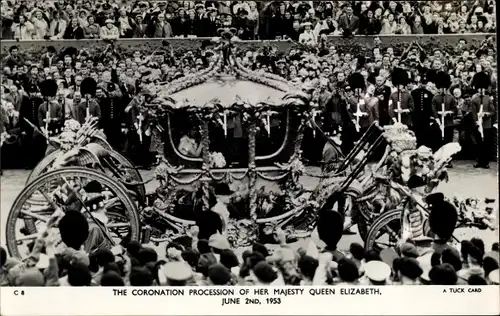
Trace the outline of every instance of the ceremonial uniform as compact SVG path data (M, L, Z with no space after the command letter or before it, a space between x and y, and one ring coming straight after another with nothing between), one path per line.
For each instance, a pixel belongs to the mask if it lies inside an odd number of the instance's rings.
M33 168L42 157L44 153L45 141L39 134L34 132L33 128L25 121L27 120L39 128L38 111L40 106L44 101L38 97L25 97L21 105L20 112L20 124L21 130L24 136L22 149L27 163L26 168Z
M82 100L78 105L76 110L77 116L77 120L80 124L84 124L86 120L87 116L101 118L101 110L99 104L93 99L92 99L88 102L88 104L86 100ZM88 107L88 112L87 110Z
M432 107L433 94L423 86L412 91L411 94L414 101L415 107L412 120L414 123L414 131L417 138L417 146L426 146L432 148L434 147L429 143L429 133L431 121L431 117L433 116Z
M382 126L387 125L391 123L390 118L388 113L389 109L388 102L389 104L389 99L391 95L391 88L385 85L381 85L383 86L377 86L375 89L374 95L378 97L380 97L379 100L378 104L379 110L379 115L380 125Z
M389 104L389 116L393 122L398 120L399 115L397 111L400 110L409 110L409 112L401 112L401 123L406 125L410 128L413 124L412 119L412 114L414 110L415 106L414 105L414 101L410 93L406 91L396 92L392 93L389 99L388 106ZM398 103L400 100L400 109L398 109Z
M127 108L125 116L127 129L128 129L126 143L125 147L131 158L135 162L140 165L146 166L149 165L151 157L150 156L151 133L148 132L149 126L149 118L146 112L141 111L142 105L139 99L136 97L132 99Z
M122 104L118 102L118 98L109 97L97 98L97 101L101 111L101 125L106 136L108 141L114 149L119 150L121 149L121 124L124 117L124 109Z
M44 102L39 106L38 111L38 125L43 129L47 128L47 133L49 137L55 136L61 133L63 128L64 120L63 111L62 107L58 102L54 101L49 101L48 103ZM47 116L47 112L49 112L48 117L49 119L48 123L46 120ZM50 110L48 109L50 105Z
M490 147L493 143L494 135L496 131L493 125L496 121L496 107L493 101L493 97L488 95L481 96L478 92L472 97L470 110L474 121L476 124L475 136L478 147L478 164L482 166L487 166L490 159ZM481 138L478 128L478 115L481 110L481 104L483 112L487 112L490 114L482 116L482 123L484 138Z
M358 120L356 114L359 105L359 111L366 115L359 116L359 123L360 129L358 133L358 139L363 135L374 121L379 120L378 99L374 98L367 99L363 98L351 97L348 101L349 106L348 110L351 121L355 124Z
M454 123L454 117L457 115L458 111L456 100L451 94L445 93L443 101L443 95L439 94L435 95L432 100L432 114L435 121L439 120L440 124L441 124L442 117L443 113L438 113L444 111L452 111L448 114L445 113L444 126L444 137L442 140L442 145L449 143L453 141ZM442 107L444 103L444 108Z

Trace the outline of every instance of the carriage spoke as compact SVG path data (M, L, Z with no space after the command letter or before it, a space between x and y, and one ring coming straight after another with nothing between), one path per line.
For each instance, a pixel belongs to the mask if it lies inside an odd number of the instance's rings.
M38 238L39 234L37 233L33 234L32 234L24 236L17 238L17 242L20 242L28 240L32 240Z
M49 220L49 218L45 216L40 215L30 211L26 210L20 210L20 213L27 216L32 217L39 220L44 222L48 222Z
M110 228L117 228L126 227L130 227L130 223L110 223L105 225L107 226L105 227Z

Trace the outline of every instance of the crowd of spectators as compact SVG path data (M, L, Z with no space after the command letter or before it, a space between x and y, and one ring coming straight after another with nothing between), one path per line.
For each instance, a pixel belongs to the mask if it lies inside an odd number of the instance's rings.
M111 248L97 248L89 252L84 244L89 234L89 224L83 214L75 210L57 213L58 219L48 223L59 221L58 229L49 227L31 246L31 254L22 261L8 257L4 249L0 248L0 286L167 286L254 285L258 286L303 285L341 285L345 286L366 285L477 285L499 284L499 254L498 243L494 243L491 249L486 249L483 241L478 238L463 241L455 246L440 242L416 243L407 242L398 247L366 251L359 243L352 243L347 252L341 252L331 245L323 249L311 241L306 246L297 248L286 243L286 237L284 231L277 231L277 238L281 245L272 248L256 243L241 253L231 248L227 239L219 232L203 238L197 226L192 227L188 234L166 245L164 257L156 252L159 248L134 242L126 241ZM63 242L57 247L59 232Z
M158 85L196 72L213 62L215 46L205 40L200 48L185 52L177 52L174 47L166 47L150 52L146 50L136 51L120 50L112 43L102 47L77 50L70 47L58 52L51 46L39 54L21 52L17 46L12 46L2 63L1 90L2 110L6 112L6 118L2 117L2 132L19 131L24 117L29 114L22 110L23 104L35 97L41 97L37 86L43 79L55 79L59 85L58 101L66 107L65 113L71 113L82 97L79 91L82 80L87 77L93 77L101 88L98 100L101 108L106 108L110 100L118 104L127 104L144 88L155 89ZM497 78L496 50L494 42L490 37L479 46L473 47L462 38L456 46L422 47L417 41L402 45L385 47L375 38L374 48L360 56L353 47L331 45L323 34L317 46L300 45L286 53L278 52L276 48L265 46L259 48L236 51L237 60L250 69L275 73L297 84L322 81L326 86L324 93L330 93L348 88L348 76L354 72L359 72L365 77L368 85L373 85L377 91L395 89L391 82L391 72L394 67L403 68L410 73L411 82L408 86L409 91L423 86L432 93L437 93L432 74L442 70L450 73L452 86L449 91L456 99L459 110L459 118L467 114L470 98L476 92L471 86L471 80L476 72L487 72L495 87ZM463 153L471 152L472 147L467 147L468 132L458 129L460 139L465 141ZM126 141L122 135L120 140L112 140L119 151L124 148L120 145ZM330 111L341 111L335 105ZM4 156L11 151L4 147ZM320 102L320 107L331 107ZM10 164L4 162L4 169ZM32 92L29 87L36 87ZM324 96L320 100L329 99ZM11 152L8 156L15 157Z
M312 34L316 37L321 34L334 35L448 34L481 33L494 33L496 28L495 0L462 1L245 1L188 1L72 0L39 1L31 0L1 0L1 19L2 39L33 40L84 39L151 38L187 37L217 37L219 28L235 28L239 38L244 40L269 39L291 39L297 41L301 33Z

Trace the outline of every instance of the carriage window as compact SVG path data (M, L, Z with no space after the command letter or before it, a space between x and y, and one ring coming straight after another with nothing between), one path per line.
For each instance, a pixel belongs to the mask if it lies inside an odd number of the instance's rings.
M282 110L268 117L266 115L259 123L259 127L256 139L256 160L263 161L271 159L273 162L280 161L285 150L285 146L289 145L287 142L290 124L289 119L288 111Z

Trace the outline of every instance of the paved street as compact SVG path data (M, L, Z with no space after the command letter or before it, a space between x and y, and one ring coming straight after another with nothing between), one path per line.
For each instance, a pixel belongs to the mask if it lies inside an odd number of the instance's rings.
M491 169L487 170L472 168L472 162L454 162L454 168L449 170L450 182L441 184L440 191L447 196L451 196L457 194L463 197L467 197L476 196L482 199L486 197L496 198L498 204L498 192L497 163L491 164ZM1 188L0 192L1 200L1 207L0 212L1 222L1 234L0 243L5 246L5 227L8 214L11 206L18 193L22 190L29 173L27 170L5 170L3 175L0 179ZM487 247L491 247L491 244L499 239L498 230L494 232L490 231L473 231L469 229L458 232L457 237L462 238L466 237L471 238L477 236L483 238ZM359 236L355 235L344 236L339 245L341 249L347 249L352 241L360 241ZM305 187L314 187L317 180L309 177L304 177L302 181ZM143 179L149 179L152 175L152 171L142 171ZM147 189L152 192L158 183L152 182L148 184ZM160 252L162 252L164 246L160 246ZM314 240L317 240L316 236L312 236Z

